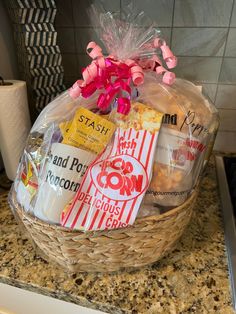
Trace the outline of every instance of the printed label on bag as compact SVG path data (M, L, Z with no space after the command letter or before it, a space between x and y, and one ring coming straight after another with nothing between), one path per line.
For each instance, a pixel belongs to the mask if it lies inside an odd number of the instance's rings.
M188 134L187 134L162 126L161 132L158 140L158 144L157 153L155 159L159 163L161 163L169 166L174 167L181 169L185 171L190 171L194 165L194 161L198 158L199 154L203 153L206 149L206 145L201 142L196 138L192 136L189 138Z
M59 223L61 214L60 209L64 207L73 197L79 189L81 180L86 172L89 164L96 158L96 154L84 150L60 143L53 143L51 149L51 153L48 160L42 182L39 187L38 197L35 205L34 214L38 217L44 220L56 223Z
M91 150L97 154L101 153L107 144L110 140L115 130L115 125L110 121L82 107L77 110L77 111L67 131L64 131L68 125L60 125L63 130L64 139L62 143L78 147L82 147Z

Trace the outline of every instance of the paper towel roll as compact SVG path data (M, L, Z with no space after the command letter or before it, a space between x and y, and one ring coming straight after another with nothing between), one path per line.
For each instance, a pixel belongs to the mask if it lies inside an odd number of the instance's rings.
M26 83L22 81L11 80L13 81L5 81L5 83L13 83L10 85L0 85L0 148L6 172L9 179L14 180L19 161L24 148L27 137L31 127L29 111L28 107Z

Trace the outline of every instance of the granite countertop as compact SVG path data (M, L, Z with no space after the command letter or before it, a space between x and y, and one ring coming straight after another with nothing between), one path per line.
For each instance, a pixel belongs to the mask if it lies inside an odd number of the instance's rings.
M220 212L220 206L214 164L210 163L208 167L204 178L192 221L174 251L161 260L152 265L131 271L126 271L110 274L78 274L68 275L61 269L45 261L41 257L37 256L34 249L29 241L20 235L19 229L7 203L7 193L0 195L0 282L12 285L85 306L102 310L109 313L219 313L226 314L234 312L232 308L223 230Z

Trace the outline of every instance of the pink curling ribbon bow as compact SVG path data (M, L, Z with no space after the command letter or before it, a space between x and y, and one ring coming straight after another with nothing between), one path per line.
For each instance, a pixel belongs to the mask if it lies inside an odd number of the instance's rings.
M164 68L160 59L155 55L151 58L139 59L135 60L129 59L123 61L117 60L112 56L104 57L101 48L94 42L90 42L87 47L87 53L93 60L82 72L83 80L76 81L69 91L69 93L72 98L76 98L81 95L85 98L88 98L98 90L103 90L103 93L100 94L97 101L97 106L102 110L107 110L116 96L117 98L117 112L127 115L129 113L131 105L130 103L131 95L131 83L136 86L141 85L144 81L144 74L143 70L149 69L155 71L159 75L163 75L162 79L164 83L171 85L175 79L175 74ZM158 48L161 50L164 61L169 69L174 68L177 64L177 59L173 54L165 42L159 39L155 39L153 43L154 48Z

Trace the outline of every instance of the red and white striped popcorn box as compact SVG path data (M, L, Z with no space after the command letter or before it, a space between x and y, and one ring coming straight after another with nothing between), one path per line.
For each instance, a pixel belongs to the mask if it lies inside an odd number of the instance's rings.
M63 226L73 229L86 230L98 230L111 229L125 227L133 224L137 215L140 205L151 179L153 163L162 115L151 108L156 118L155 123L155 131L146 129L124 128L118 127L115 132L112 144L108 146L102 154L90 165L88 170L72 203L63 214L61 222Z

